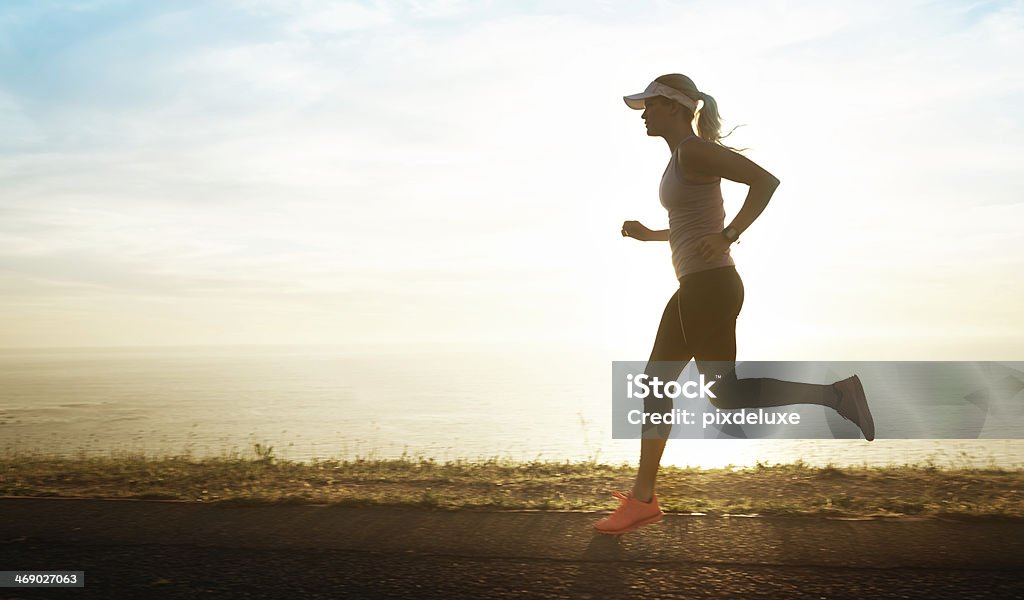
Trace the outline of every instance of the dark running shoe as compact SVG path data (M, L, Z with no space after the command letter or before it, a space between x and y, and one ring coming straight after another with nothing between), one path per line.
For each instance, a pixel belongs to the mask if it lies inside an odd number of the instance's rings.
M836 410L843 417L859 426L867 441L873 441L875 432L873 419L867 401L863 386L858 376L855 375L849 378L839 381L833 384L839 396L839 404Z

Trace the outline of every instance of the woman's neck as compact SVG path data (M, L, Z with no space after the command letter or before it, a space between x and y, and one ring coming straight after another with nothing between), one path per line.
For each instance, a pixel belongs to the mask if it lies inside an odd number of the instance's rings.
M684 127L682 127L667 133L663 136L669 147L670 152L674 152L675 148L681 143L690 137L696 136L691 126Z

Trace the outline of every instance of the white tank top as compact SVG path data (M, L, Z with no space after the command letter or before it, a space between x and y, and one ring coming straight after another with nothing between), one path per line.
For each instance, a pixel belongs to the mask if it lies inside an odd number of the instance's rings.
M689 274L735 264L730 254L721 254L707 261L703 258L697 247L701 238L709 234L720 234L724 227L725 212L720 178L713 182L704 184L694 184L684 181L680 175L677 157L678 147L697 136L692 136L679 144L673 153L661 181L659 193L662 206L667 209L669 220L669 240L677 279Z

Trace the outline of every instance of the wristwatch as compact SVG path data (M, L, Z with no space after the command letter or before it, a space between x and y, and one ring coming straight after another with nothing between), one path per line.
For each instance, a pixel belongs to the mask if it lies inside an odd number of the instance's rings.
M727 226L722 232L723 237L732 244L737 241L739 236L739 232L733 226Z

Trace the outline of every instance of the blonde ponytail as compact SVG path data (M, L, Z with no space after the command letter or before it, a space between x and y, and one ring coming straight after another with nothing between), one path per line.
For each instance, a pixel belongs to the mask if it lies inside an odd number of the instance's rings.
M709 94L699 91L694 83L689 77L679 74L671 74L658 77L654 80L681 92L698 104L693 119L697 135L707 141L718 144L736 151L743 151L724 145L721 140L731 134L736 129L734 128L724 135L721 134L722 121L716 100Z

